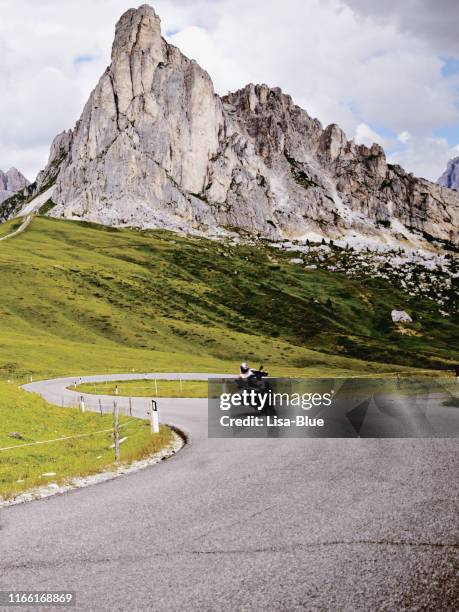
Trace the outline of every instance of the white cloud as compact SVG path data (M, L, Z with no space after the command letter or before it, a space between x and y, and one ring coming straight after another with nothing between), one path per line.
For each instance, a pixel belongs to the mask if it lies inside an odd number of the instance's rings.
M441 53L459 54L459 43L457 35L457 24L459 20L459 5L457 0L441 0L441 3L434 0L386 0L346 0L347 4L364 14L387 21L396 22L403 31L408 31L426 40L431 44Z
M450 147L446 139L442 138L424 137L411 137L404 148L388 155L388 162L398 164L405 168L417 176L436 181L439 178L446 168L447 161L457 155L459 150L459 145Z
M214 37L206 29L196 26L191 26L185 28L172 36L170 40L174 45L178 47L186 54L188 49L191 52L188 54L197 59L213 78L214 86L220 93L226 93L239 88L250 80L251 74L246 70L246 66L234 60L233 56L217 46L214 41Z
M188 55L196 59L211 75L220 94L238 88L249 82L264 82L290 93L296 102L324 123L337 122L350 136L377 141L389 147L393 143L369 126L380 126L396 134L411 133L411 141L397 140L403 150L396 153L410 171L419 168L430 178L436 178L437 164L445 165L449 149L429 144L433 131L447 124L458 123L457 91L459 79L454 76L446 79L441 76L442 61L437 55L430 38L414 27L411 33L400 30L398 18L375 19L372 11L358 12L346 6L352 0L284 0L281 5L273 0L157 0L154 5L162 20L163 32ZM132 0L72 0L60 1L0 0L0 89L4 92L0 100L0 168L16 164L31 177L47 161L42 151L48 149L52 136L74 124L90 91L108 63L115 22L123 11L132 6ZM438 156L431 172L420 160L423 155L430 158L427 146L433 146ZM76 63L75 58L89 55L93 61Z
M355 131L354 139L357 144L363 144L370 147L373 143L377 143L386 148L391 144L389 140L385 138L372 129L371 127L364 123L359 123Z
M115 22L121 13L132 4L130 0L112 0L96 3L85 0L62 2L54 0L41 0L35 3L28 0L0 0L0 136L0 169L16 165L31 181L47 161L50 143L56 134L73 126L81 113L89 93L108 64ZM81 63L74 61L81 56L91 57L92 61Z
M402 143L405 144L407 144L411 139L411 134L406 130L404 130L397 135L397 140Z

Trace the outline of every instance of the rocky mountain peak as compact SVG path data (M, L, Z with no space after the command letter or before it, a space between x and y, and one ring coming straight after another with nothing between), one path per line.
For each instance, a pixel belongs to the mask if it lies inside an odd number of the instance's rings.
M116 57L118 52L123 50L129 54L133 49L142 50L147 53L151 48L152 41L156 38L161 40L161 22L160 18L156 13L153 7L145 4L136 9L132 8L122 14L115 27L115 34L112 49L112 61Z
M0 202L2 202L29 185L29 182L20 171L13 167L12 167L6 172L0 171Z
M164 60L164 47L161 32L160 18L156 14L153 8L147 5L143 5L138 9L131 9L124 13L116 25L115 37L112 49L112 61L110 72L117 101L119 112L125 113L133 99L151 91L152 87L153 76L158 64Z
M161 37L160 19L149 5L125 12L116 25L111 62L92 93L74 129L57 136L52 145L48 165L37 179L37 189L56 182L52 197L56 205L49 214L112 225L167 229L216 235L236 230L271 239L304 239L319 235L335 239L351 235L369 237L390 243L418 243L432 238L456 242L459 210L459 194L408 174L401 168L387 163L383 149L377 144L368 147L351 142L335 123L325 128L278 88L251 84L223 97L216 96L209 74Z
M438 180L438 184L449 188L454 189L459 191L459 157L455 157L448 162L446 170Z

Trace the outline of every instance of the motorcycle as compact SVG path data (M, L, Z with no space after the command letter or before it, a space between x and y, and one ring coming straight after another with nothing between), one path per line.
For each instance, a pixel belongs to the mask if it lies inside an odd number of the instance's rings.
M272 388L268 380L266 380L269 375L263 368L261 364L258 370L252 370L251 375L246 378L240 378L236 380L237 387L241 390L255 391L256 395L256 403L253 408L257 408L262 405L265 407L260 411L260 414L270 414L272 410L270 398L262 404L259 398L262 395L270 394L272 392Z

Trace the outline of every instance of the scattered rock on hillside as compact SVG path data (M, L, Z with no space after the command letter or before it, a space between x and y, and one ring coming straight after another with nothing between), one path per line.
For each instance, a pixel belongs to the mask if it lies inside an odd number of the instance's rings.
M10 438L16 439L23 440L24 438L20 433L16 432L12 432L8 434Z

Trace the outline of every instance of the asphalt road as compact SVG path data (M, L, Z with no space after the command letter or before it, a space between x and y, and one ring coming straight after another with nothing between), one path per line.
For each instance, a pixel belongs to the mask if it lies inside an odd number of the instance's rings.
M159 404L161 420L178 426L190 435L189 442L174 458L131 475L54 497L4 509L0 516L0 589L76 590L78 610L346 610L457 610L459 602L457 579L458 543L457 439L208 439L207 434L207 400L161 400ZM72 379L27 385L57 405L75 403L75 393L63 389ZM145 417L146 399L134 399L134 413ZM90 380L108 380L108 375Z

